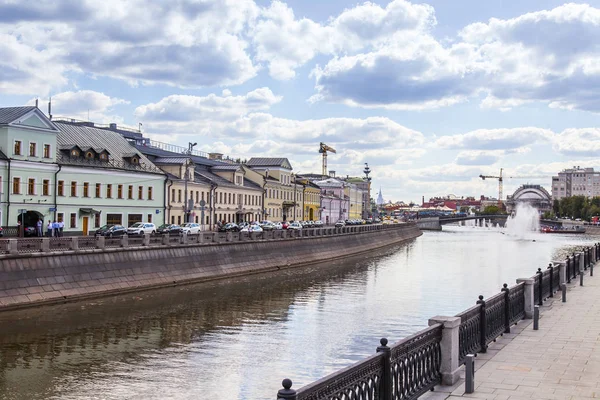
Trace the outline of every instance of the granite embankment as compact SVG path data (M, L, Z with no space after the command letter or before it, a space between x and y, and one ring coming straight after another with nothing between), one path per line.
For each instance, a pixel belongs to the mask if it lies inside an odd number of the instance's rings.
M228 235L227 242L194 244L178 244L138 247L71 250L56 252L41 252L21 254L6 254L0 257L0 310L11 309L139 290L251 274L301 266L368 252L378 248L394 245L422 235L416 224L368 226L341 230L327 229L311 234L299 233L290 238L265 239L244 237L240 234Z

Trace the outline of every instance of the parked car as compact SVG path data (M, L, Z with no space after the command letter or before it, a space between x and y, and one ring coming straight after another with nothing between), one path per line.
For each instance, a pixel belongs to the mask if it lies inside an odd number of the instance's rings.
M280 224L282 225L282 229L286 230L287 229L289 228L289 222L285 221L284 221Z
M32 226L28 226L24 227L24 236L27 237L33 237L37 236L37 228Z
M261 228L265 231L270 231L275 229L275 224L272 222L268 221L262 224L261 223Z
M197 223L186 223L181 226L182 230L183 233L190 234L198 234L200 231L201 226Z
M319 220L315 221L314 222L314 227L317 228L322 228L324 225L323 221Z
M260 225L256 224L252 224L252 225L245 226L241 231L242 232L250 232L248 233L255 232L263 232L263 230Z
M127 229L127 235L146 235L155 234L156 232L156 228L155 224L151 223L148 223L138 222L136 223L135 223Z
M346 226L346 222L343 220L339 220L335 223L335 227L337 228L341 228Z
M288 230L300 230L302 229L302 225L298 222L293 222L288 226Z
M277 230L282 230L283 228L283 224L281 222L277 222L272 225L274 225L274 229Z
M233 223L228 223L223 227L223 231L228 232L239 232L240 230L239 226L237 224Z
M249 224L248 222L242 222L238 224L238 227L240 231L246 227L250 225Z
M167 234L174 235L181 234L182 230L181 226L174 224L164 224L160 226L159 226L157 230L158 235L159 234Z
M120 225L104 225L95 232L95 236L116 237L122 236L127 233L127 229L124 226Z

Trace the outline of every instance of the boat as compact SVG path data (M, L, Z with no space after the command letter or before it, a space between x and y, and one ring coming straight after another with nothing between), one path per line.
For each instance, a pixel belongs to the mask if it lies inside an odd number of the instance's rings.
M578 226L570 227L572 228L553 226L545 226L540 228L540 232L545 233L571 234L581 234L586 232L585 228Z

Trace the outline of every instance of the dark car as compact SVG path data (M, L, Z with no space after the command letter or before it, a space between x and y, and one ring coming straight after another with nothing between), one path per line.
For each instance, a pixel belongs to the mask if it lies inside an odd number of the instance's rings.
M172 235L181 234L182 230L181 226L174 224L164 224L160 226L159 226L157 230L158 235L159 234L168 234Z
M225 232L239 232L241 229L237 224L233 223L228 223L223 227Z
M24 227L24 236L27 237L33 237L37 236L37 231L36 227L29 226L25 226L27 227Z
M126 234L127 230L124 226L120 225L105 225L95 231L95 235L98 236L115 237L122 236Z

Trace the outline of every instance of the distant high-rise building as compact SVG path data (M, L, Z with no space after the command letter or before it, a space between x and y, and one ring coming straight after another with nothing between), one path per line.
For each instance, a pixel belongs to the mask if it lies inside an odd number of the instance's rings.
M382 194L382 192L381 187L380 189L377 200L377 205L380 206L384 204L384 200Z
M573 168L564 170L558 173L558 176L552 176L552 197L559 200L565 197L581 195L588 197L600 196L600 172L594 172L594 168L581 168L578 166L574 166Z

